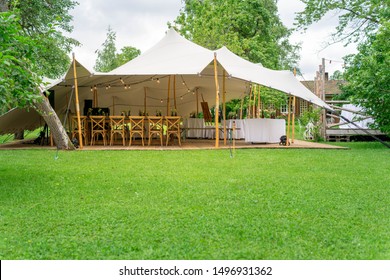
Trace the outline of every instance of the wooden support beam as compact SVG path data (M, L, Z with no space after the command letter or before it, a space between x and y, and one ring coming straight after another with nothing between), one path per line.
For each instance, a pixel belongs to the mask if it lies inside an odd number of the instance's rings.
M292 143L294 143L295 135L295 110L296 98L297 97L293 96L292 105Z
M258 85L258 99L257 118L261 118L261 85Z
M289 146L290 144L290 129L291 113L291 106L292 98L290 94L288 104L288 117L287 126L287 130L286 134L287 138L286 146Z
M224 145L228 144L227 143L227 138L226 121L226 72L224 69L223 74L223 113L223 125L224 141Z
M251 103L252 100L253 86L254 85L250 84L250 89L249 100L248 109L248 113L247 118L251 118L252 117L251 114L252 104L251 106L252 101Z
M174 75L173 78L173 85L174 91L173 89L174 97L174 109L176 113L177 111L177 107L176 92L176 75Z
M198 88L196 88L196 99L197 109L197 113L196 117L198 117L199 113L199 97Z
M168 85L167 100L167 111L166 116L170 116L170 94L171 80L171 76L169 76L168 81Z
M74 77L75 95L75 102L78 127L79 145L80 149L83 149L83 143L81 127L80 110L79 101L78 88L77 71L75 55L73 52L73 63Z
M113 108L112 115L115 116L115 96L112 96L112 103L113 101L112 106Z
M143 112L145 117L146 114L146 109L147 103L146 105L147 93L147 87L144 87L144 112Z
M215 148L219 148L219 84L218 77L217 58L217 53L214 53L214 74L216 93L215 112L215 136L216 140L215 144Z

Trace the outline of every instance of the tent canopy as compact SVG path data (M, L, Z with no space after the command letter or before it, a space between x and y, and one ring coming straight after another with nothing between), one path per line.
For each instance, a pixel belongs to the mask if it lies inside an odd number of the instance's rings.
M250 83L257 83L299 97L323 108L330 109L328 105L310 91L297 80L291 72L271 70L242 59L224 47L215 51L208 50L180 36L174 29L170 29L164 38L149 50L127 63L108 73L94 73L78 62L76 66L81 112L83 112L84 100L90 100L94 98L93 92L97 91L97 107L108 107L112 115L118 115L123 111L131 111L131 115L137 115L146 108L146 112L150 115L154 115L158 110L164 115L174 108L175 99L178 115L187 116L197 111L197 102L204 100L212 107L215 103L215 86L213 62L216 54L218 65L218 78L222 86L224 70L226 75L226 100L242 97L249 92ZM75 113L74 98L74 76L72 65L63 78L52 82L46 89L54 91L55 101L54 108L62 121L69 104L71 113ZM35 121L35 126L31 122L11 121L11 119L20 119L25 111L20 109L15 109L0 117L0 133L12 133L21 129L32 129L40 126L43 120ZM169 99L168 98L168 88L170 88ZM166 108L169 100L170 107Z

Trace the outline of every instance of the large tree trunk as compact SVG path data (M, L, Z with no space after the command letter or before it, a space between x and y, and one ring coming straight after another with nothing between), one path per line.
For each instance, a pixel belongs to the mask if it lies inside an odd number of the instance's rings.
M44 119L50 129L55 142L58 149L69 150L74 150L75 148L64 128L56 113L50 104L47 98L41 93L42 97L39 101L34 104L35 107L40 114Z

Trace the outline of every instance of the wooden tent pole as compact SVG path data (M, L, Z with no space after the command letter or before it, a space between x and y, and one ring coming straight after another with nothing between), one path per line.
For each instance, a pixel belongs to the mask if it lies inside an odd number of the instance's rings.
M112 96L112 100L113 104L112 103L113 110L112 115L115 116L115 96Z
M215 113L215 148L219 148L219 85L218 78L217 59L217 55L218 54L214 53L214 75L216 91Z
M196 99L197 109L197 113L196 117L198 117L199 113L199 97L198 88L196 88Z
M73 52L73 63L74 77L75 95L75 99L76 111L78 126L79 144L80 149L83 149L82 133L81 128L80 109L79 103L78 88L77 71L76 66L76 62L75 55Z
M290 136L290 129L291 113L291 106L292 98L290 94L288 101L288 115L287 130L287 134L286 132L287 139L286 146L287 146L291 145L289 144Z
M258 105L257 114L257 118L261 118L261 113L260 115L261 109L261 87L262 86L258 85Z
M295 109L296 103L296 96L293 96L292 107L292 143L294 143L295 135L295 115L296 107ZM296 68L294 68L294 75L296 78Z
M176 93L176 75L174 75L173 78L173 85L174 101L174 108L175 112L177 112L177 108Z
M171 115L169 114L170 106L170 92L171 80L171 76L169 76L168 82L168 86L167 101L167 111L166 116L167 116Z
M251 107L253 106L251 106L253 86L254 85L250 84L250 91L249 100L248 109L248 113L247 118L251 118L252 117L251 114Z
M240 114L240 119L243 119L243 106L244 98L241 99Z
M256 118L255 108L256 106L256 97L257 89L257 85L255 85L254 84L255 88L253 91L253 98L252 113L252 118Z
M226 118L226 72L224 69L223 74L223 113L223 119L224 125L223 123L224 140L224 145L228 144L227 143Z
M148 88L144 87L144 113L143 111L144 114L142 115L146 116L146 101L147 89Z

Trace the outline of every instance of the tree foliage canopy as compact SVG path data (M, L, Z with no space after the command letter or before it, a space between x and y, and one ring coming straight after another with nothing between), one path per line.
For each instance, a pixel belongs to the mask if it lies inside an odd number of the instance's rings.
M0 99L0 107L3 112L15 106L25 107L34 103L40 96L37 94L38 86L41 82L39 71L35 73L36 58L35 54L40 47L39 42L30 37L26 36L19 23L20 20L14 12L2 12L0 15Z
M41 47L36 49L35 55L37 61L35 68L44 74L44 76L51 78L57 78L63 74L68 68L70 61L68 54L70 53L73 47L79 45L79 42L64 35L64 31L70 33L73 28L71 24L73 18L69 13L78 3L72 0L58 0L54 1L48 0L4 0L8 5L8 10L13 11L18 10L20 25L26 36L38 41Z
M278 17L277 10L276 1L272 0L244 0L240 1L232 0L186 0L181 12L172 25L183 35L187 38L196 43L210 49L216 49L225 46L238 55L255 63L261 63L265 66L275 69L291 69L298 59L298 47L290 44L288 40L291 31L284 26Z
M370 36L369 40L359 45L359 54L346 57L346 70L344 75L348 83L342 88L344 93L355 103L366 109L368 114L373 116L379 128L390 135L390 44L390 23L386 22L379 30L377 34Z
M126 63L136 57L141 53L140 50L130 46L126 46L121 49L121 52L117 53L116 44L115 45L116 37L116 33L109 26L107 32L107 37L105 41L102 46L102 50L96 50L98 56L95 64L94 69L99 72L109 72L118 67Z
M42 83L41 77L46 76L52 78L59 77L66 70L69 65L70 60L68 54L72 46L79 44L74 40L61 35L63 31L71 31L71 17L68 12L76 5L76 1L66 0L53 1L31 0L18 1L16 0L1 0L0 5L1 10L0 18L0 110L3 111L13 107L26 107L32 105L41 98L38 88Z
M346 43L355 42L359 41L358 53L354 55L349 55L344 58L346 63L346 69L343 75L347 83L342 88L344 97L346 96L355 104L359 105L375 118L376 124L383 132L390 134L390 89L389 85L390 75L390 27L389 23L390 17L390 2L379 0L344 0L340 1L332 0L327 1L317 0L302 0L306 5L306 9L297 15L297 26L304 28L313 23L318 21L328 12L332 11L339 14L339 23L334 34L335 40L342 41Z
M376 32L378 28L384 21L388 20L390 13L388 1L378 0L329 0L325 1L321 0L300 0L307 5L304 10L297 14L296 21L297 28L301 28L305 29L310 25L321 20L326 13L331 12L335 12L339 17L339 24L333 34L334 41L342 41L347 43L356 42L371 34Z

